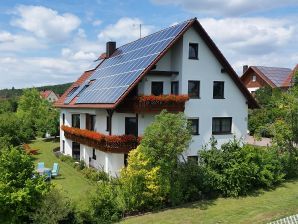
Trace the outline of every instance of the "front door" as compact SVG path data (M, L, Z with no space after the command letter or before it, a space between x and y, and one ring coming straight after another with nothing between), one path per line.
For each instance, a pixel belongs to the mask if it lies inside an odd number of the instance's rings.
M125 135L131 135L138 136L138 122L136 117L126 117L125 120Z

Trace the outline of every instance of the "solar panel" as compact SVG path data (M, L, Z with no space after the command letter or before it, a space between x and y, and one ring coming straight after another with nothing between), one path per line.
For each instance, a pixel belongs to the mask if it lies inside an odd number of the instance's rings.
M274 67L256 66L265 76L269 79L278 87L280 87L284 82L287 78L289 74L291 71L291 69L285 68Z
M110 58L104 60L97 68L88 80L83 84L69 97L65 101L65 103L69 103L79 92L80 94L75 104L96 103L115 103L129 87L141 74L174 39L183 29L187 25L189 21L187 21L168 28L135 41L118 48ZM90 80L96 80L87 88L81 92L84 87Z

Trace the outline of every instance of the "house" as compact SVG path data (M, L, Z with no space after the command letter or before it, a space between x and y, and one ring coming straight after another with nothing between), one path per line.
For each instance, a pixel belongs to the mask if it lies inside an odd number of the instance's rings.
M51 90L45 90L40 92L40 96L45 99L52 103L57 101L59 97L56 93Z
M257 90L262 87L267 87L276 88L287 89L291 86L291 82L293 74L292 75L292 70L288 68L273 67L257 66L252 66L248 67L247 65L243 66L243 75L241 76L241 80L251 93L253 93Z
M55 105L61 109L60 123L61 127L61 152L79 160L83 160L90 166L103 169L112 175L118 175L121 168L127 164L127 153L138 145L140 139L136 136L142 136L146 127L154 120L154 116L164 109L173 112L184 112L192 126L192 141L190 147L184 154L185 158L192 159L197 159L198 150L208 143L213 134L220 145L235 137L246 137L247 129L248 107L253 108L258 107L256 102L235 72L198 21L195 18L162 30L117 48L115 42L107 42L106 47L106 53L96 60L92 65L63 95Z

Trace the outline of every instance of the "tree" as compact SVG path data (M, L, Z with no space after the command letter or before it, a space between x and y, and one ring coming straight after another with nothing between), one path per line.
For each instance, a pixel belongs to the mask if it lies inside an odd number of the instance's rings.
M49 184L45 182L43 177L35 176L34 171L34 165L32 158L15 148L3 149L0 155L0 220L5 223L23 223L29 220L29 214L35 210L38 207L43 195L47 193L49 189Z
M189 128L187 119L183 113L174 114L163 111L155 117L155 121L147 127L140 145L137 149L131 151L129 155L128 166L121 174L121 180L126 192L128 201L126 203L128 208L135 209L149 209L153 207L161 206L164 202L174 204L176 188L174 189L175 176L179 162L179 157L182 157L182 153L188 148L191 138L190 128Z
M62 192L56 188L52 188L45 196L39 204L38 208L35 210L31 216L31 220L33 220L33 223L40 224L38 223L49 224L57 224L62 222L60 221L68 222L66 223L71 223L70 219L74 219L74 209L69 198L62 194Z
M31 127L34 131L35 135L40 136L44 136L47 132L53 134L57 133L58 128L59 124L59 114L57 110L46 100L40 97L39 92L35 89L27 89L21 97L20 97L18 110L17 112L19 117L25 120L31 124Z

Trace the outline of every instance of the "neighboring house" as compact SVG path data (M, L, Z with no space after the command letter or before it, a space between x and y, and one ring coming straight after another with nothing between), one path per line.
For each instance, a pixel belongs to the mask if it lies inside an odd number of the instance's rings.
M84 161L90 166L103 169L112 175L118 175L121 168L127 164L127 153L138 145L138 139L132 136L142 136L146 127L154 120L154 116L164 109L174 112L184 112L191 123L193 137L189 148L183 155L189 159L197 159L198 150L208 143L213 134L220 145L232 139L234 135L238 138L246 137L247 129L248 107L253 108L258 107L256 102L233 69L200 24L195 18L152 34L117 48L115 42L108 42L105 56L101 56L63 95L55 105L61 109L61 152L65 154Z
M291 81L293 74L291 74L292 70L288 68L271 67L259 66L243 66L243 75L241 76L241 80L251 93L253 93L257 90L262 87L268 87L275 88L288 89L291 85Z
M41 97L42 97L50 102L52 102L52 103L57 101L59 97L57 94L56 94L51 90L44 90L46 91L41 91L40 93Z

